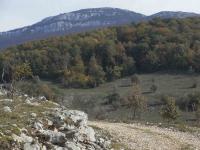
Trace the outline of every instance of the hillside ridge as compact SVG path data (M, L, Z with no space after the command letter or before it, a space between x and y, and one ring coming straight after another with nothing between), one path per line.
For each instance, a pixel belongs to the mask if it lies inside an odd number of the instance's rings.
M81 32L99 28L112 26L116 26L120 25L129 24L133 22L136 23L147 20L150 20L156 17L167 18L183 18L188 17L199 16L199 14L183 12L160 12L150 16L145 16L145 15L128 10L116 8L105 7L103 8L99 8L83 9L79 10L48 17L35 24L17 29L12 30L5 32L0 32L0 48L5 48L14 45L23 43L29 41L47 38L47 37L63 35Z

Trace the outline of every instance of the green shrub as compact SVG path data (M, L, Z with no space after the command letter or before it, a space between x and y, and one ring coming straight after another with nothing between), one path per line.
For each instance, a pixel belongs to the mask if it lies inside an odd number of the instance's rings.
M132 84L140 84L140 80L137 74L135 74L131 76L131 80Z
M162 117L167 120L170 121L176 120L177 119L179 115L178 108L176 106L176 101L174 97L164 96L165 97L161 97L163 98L160 100L164 102L164 106L162 107L161 112L160 111Z
M150 87L150 91L153 93L155 93L157 91L158 87L154 84Z
M21 92L29 95L35 97L40 96L44 96L48 99L51 100L56 99L56 94L52 88L46 84L42 83L43 82L38 81L38 83L35 83L35 82L31 80L32 81L22 81L17 83L17 88L20 89Z
M143 110L144 111L146 109L147 105L146 98L142 95L140 86L138 85L135 86L134 85L130 94L127 98L123 99L125 100L127 104L125 105L129 106L127 107L131 109L131 119L135 119L136 117L140 117L140 116Z

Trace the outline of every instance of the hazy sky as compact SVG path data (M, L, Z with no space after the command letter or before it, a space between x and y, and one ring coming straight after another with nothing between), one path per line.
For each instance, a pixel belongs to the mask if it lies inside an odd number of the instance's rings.
M148 15L161 11L167 10L174 11L184 11L200 13L200 0L0 0L0 32L5 31L32 24L37 22L46 17L76 10L84 8L105 7L114 7L126 9L141 13Z

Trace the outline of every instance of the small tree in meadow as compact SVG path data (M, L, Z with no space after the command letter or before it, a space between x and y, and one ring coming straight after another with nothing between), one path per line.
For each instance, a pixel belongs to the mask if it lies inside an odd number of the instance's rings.
M137 84L135 85L140 84L140 80L138 76L139 75L133 74L135 75L131 76L131 80L132 84Z
M127 104L128 106L131 110L131 119L134 119L138 116L136 115L140 116L142 112L142 111L146 109L146 100L144 96L142 94L141 89L139 85L135 85L134 87L133 85L133 88L130 94L127 99Z
M153 93L155 93L157 91L158 87L154 84L150 87L150 91Z
M191 108L192 111L196 111L197 110L199 105L200 105L200 93L198 92L190 94L189 94L187 98L188 100L188 104Z
M167 122L172 121L173 121L177 119L179 115L178 110L177 106L176 108L175 98L167 96L166 96L162 98L162 100L164 103L164 105L161 110L161 116L165 119L169 121Z
M196 115L197 121L199 124L200 126L200 106L199 104L196 112Z
M191 89L192 88L197 88L198 86L197 80L193 78L192 81Z
M114 86L110 94L106 97L107 101L105 104L112 105L114 109L117 109L120 105L121 97L119 93L117 92L117 88L118 87Z

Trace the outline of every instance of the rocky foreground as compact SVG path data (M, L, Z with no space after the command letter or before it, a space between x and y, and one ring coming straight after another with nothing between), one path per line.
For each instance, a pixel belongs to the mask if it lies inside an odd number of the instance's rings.
M6 95L6 91L1 91L0 93L1 97L0 102L0 114L1 112L0 121L0 149L5 150L65 150L94 150L111 149L111 142L107 138L103 138L94 131L93 128L89 127L87 123L89 117L84 112L73 110L69 110L57 104L47 100L43 97L31 98L26 95L15 95L13 99L8 99Z
M88 122L88 116L83 112L75 110L69 110L59 104L46 100L46 97L31 98L26 95L15 94L12 99L7 96L7 92L3 90L0 90L0 150L127 150L182 150L200 150L200 129L198 128L193 129L194 133L188 131L182 132L175 129L163 128L153 125L143 125L138 123L132 124L100 122Z

